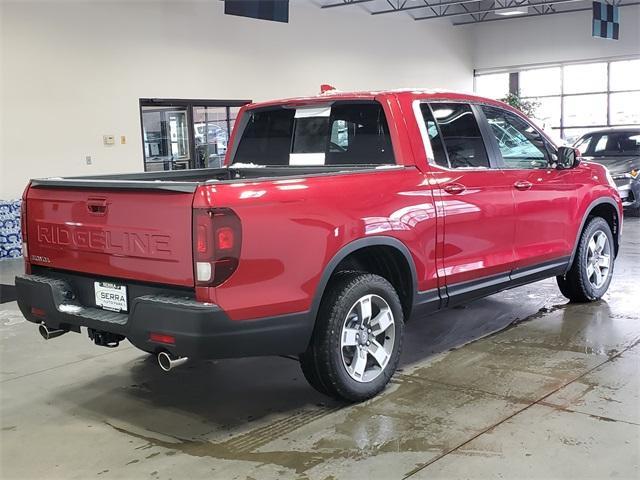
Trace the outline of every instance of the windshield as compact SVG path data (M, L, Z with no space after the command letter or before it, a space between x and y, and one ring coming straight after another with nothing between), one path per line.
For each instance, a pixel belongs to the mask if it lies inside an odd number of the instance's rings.
M575 145L583 155L595 157L616 156L635 156L640 155L640 130L633 132L620 132L596 133L587 135L580 139Z
M372 165L395 164L387 121L381 105L374 101L345 102L292 108L283 106L263 108L248 111L243 119L239 141L233 157L232 164L250 164L264 166L288 165L293 166L344 165Z

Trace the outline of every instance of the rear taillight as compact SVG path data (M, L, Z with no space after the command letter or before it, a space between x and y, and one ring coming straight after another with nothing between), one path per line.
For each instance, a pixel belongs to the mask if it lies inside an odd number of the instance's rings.
M24 191L22 196L22 200L20 210L21 229L22 243L22 250L24 262L25 269L25 273L30 274L31 272L31 265L29 261L29 257L27 237L27 195L30 185L29 183Z
M240 219L232 209L220 208L212 209L194 209L193 232L194 240L194 269L197 286L215 286L219 285L228 279L236 269L238 265L240 254L242 235Z

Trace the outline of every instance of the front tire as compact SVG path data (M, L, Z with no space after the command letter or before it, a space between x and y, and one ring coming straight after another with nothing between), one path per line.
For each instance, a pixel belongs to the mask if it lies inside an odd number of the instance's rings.
M397 292L387 280L377 275L355 272L341 272L334 276L322 300L313 336L309 347L300 357L303 372L310 384L320 392L342 400L357 402L371 398L384 389L397 367L401 350L404 330L403 311Z
M593 217L587 223L580 237L573 263L566 275L557 277L557 282L561 293L571 301L584 303L599 300L606 293L611 281L615 257L615 249L613 237L608 223L602 217Z

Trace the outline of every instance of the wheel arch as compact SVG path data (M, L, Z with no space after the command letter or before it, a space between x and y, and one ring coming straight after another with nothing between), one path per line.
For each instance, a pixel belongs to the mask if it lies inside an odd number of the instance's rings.
M417 290L417 277L415 263L407 246L399 240L392 237L380 236L373 236L356 240L341 248L326 265L315 292L310 314L314 325L321 302L331 277L339 271L351 269L358 269L366 255L383 252L391 256L382 260L382 267L362 270L371 273L379 274L388 280L397 290L402 302L405 318L408 319L411 311ZM394 266L399 267L395 274L391 270ZM385 261L391 260L391 264L384 265ZM382 273L388 267L387 274ZM345 268L351 264L353 268ZM395 264L396 260L401 263Z
M574 260L580 238L588 220L592 217L600 217L607 221L611 229L614 240L615 257L619 253L620 230L622 216L618 205L615 200L608 197L600 197L590 203L584 214L574 242L574 244L570 259L568 263L567 272L571 267Z

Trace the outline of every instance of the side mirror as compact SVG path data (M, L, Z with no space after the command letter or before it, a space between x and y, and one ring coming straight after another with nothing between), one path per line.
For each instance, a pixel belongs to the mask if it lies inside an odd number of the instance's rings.
M577 167L580 163L581 159L581 154L579 150L575 148L563 146L558 148L558 152L557 169L569 169Z

